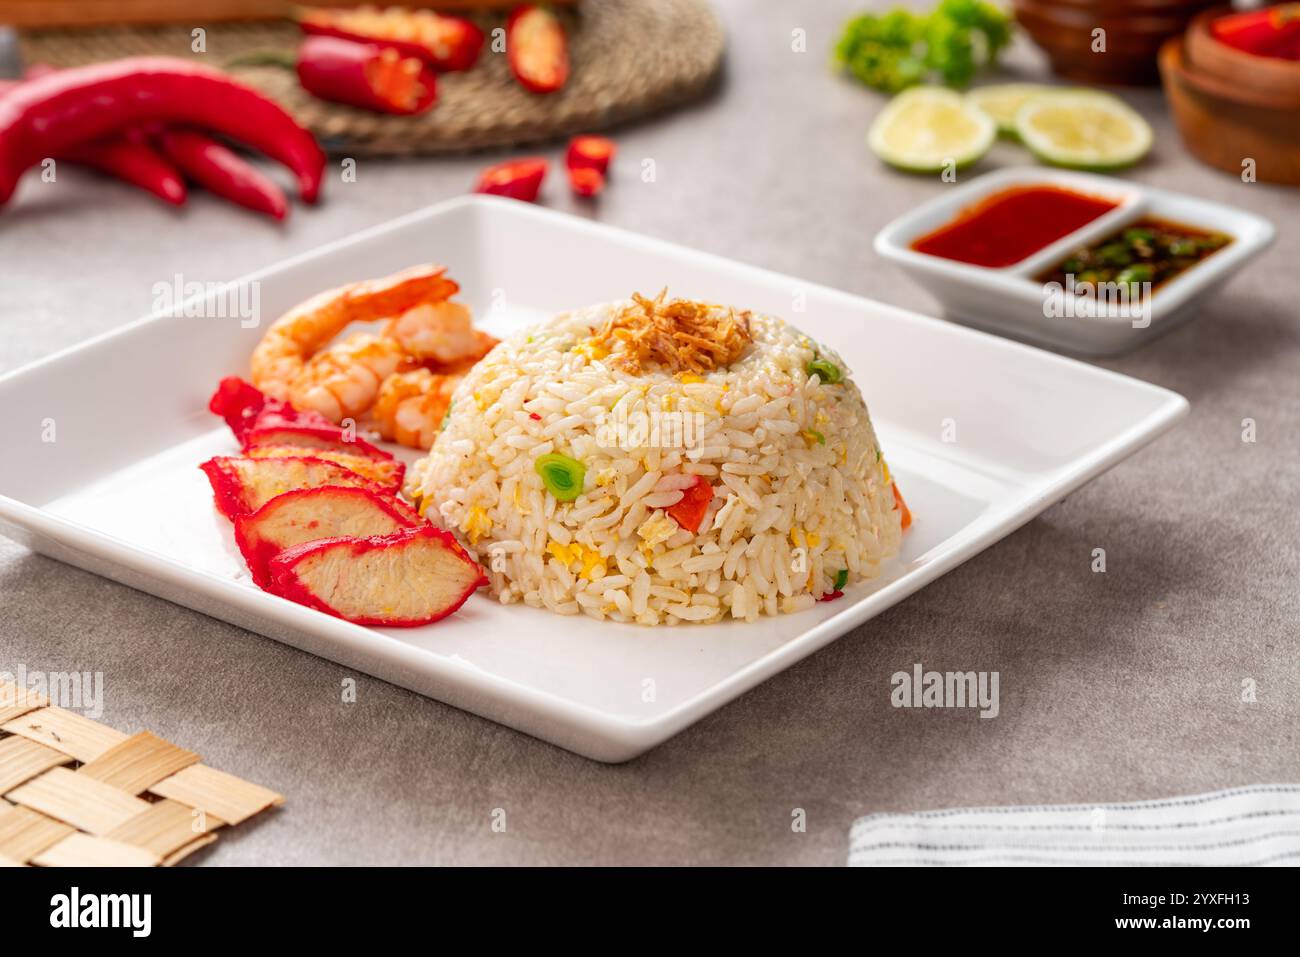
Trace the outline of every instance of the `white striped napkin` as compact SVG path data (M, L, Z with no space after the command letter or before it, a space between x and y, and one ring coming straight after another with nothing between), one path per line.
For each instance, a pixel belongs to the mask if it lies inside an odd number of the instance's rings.
M908 814L874 814L858 819L851 828L849 866L1018 866L1022 865L1117 866L1217 866L1300 865L1300 785L1273 784L1245 787L1192 796L1120 804L995 807L940 810Z

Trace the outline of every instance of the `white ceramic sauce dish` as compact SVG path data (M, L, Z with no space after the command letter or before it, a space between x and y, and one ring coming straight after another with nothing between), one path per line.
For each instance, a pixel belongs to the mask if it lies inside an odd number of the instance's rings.
M1225 205L1105 176L1037 167L1015 167L989 173L954 188L891 222L878 233L873 244L878 255L899 265L941 303L947 316L964 324L1079 355L1110 356L1129 351L1192 317L1212 292L1270 244L1276 231L1268 219ZM1143 316L1111 315L1091 309L1083 296L1073 297L1079 315L1049 315L1043 283L1035 278L1067 258L1072 252L1105 239L1142 217L1151 217L1230 236L1231 243L1157 287ZM1061 187L1115 201L1116 208L1010 266L995 268L969 264L915 251L911 244L955 219L965 210L1007 187L1041 185Z

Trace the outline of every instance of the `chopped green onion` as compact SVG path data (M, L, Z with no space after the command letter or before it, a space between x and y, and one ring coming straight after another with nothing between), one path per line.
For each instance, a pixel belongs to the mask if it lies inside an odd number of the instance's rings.
M565 502L572 501L582 494L585 476L585 467L582 463L558 453L549 453L538 458L535 463L535 468L547 489L558 501Z
M1115 283L1122 285L1129 285L1152 281L1154 277L1154 270L1150 264L1140 263L1125 268L1116 276Z
M808 363L806 371L809 376L818 375L822 382L829 384L836 384L842 381L842 373L838 366L828 360L817 358Z
M848 573L848 569L845 568L838 571L834 580L834 591L841 591L847 582Z
M1129 266L1133 261L1132 251L1122 243L1114 242L1103 246L1099 249L1097 254L1103 263L1118 266Z
M808 430L804 433L807 436L818 443L818 444L825 445L825 437L820 431L814 430Z

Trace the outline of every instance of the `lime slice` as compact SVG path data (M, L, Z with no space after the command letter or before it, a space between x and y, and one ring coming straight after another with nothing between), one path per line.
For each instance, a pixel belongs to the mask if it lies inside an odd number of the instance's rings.
M1131 165L1147 154L1153 142L1152 129L1142 117L1117 98L1103 93L1088 91L1047 92L1026 102L1016 114L1016 130L1023 142L1041 159L1054 165L1078 169L1107 170Z
M986 153L996 137L996 123L985 113L960 94L945 88L921 86L904 91L887 104L874 121L868 133L868 145L887 164L912 172L938 172L950 166L960 168L976 161Z
M985 86L973 89L967 95L972 102L994 119L1001 134L1016 137L1015 118L1020 108L1031 99L1056 89L1043 84L1023 83L1009 83Z

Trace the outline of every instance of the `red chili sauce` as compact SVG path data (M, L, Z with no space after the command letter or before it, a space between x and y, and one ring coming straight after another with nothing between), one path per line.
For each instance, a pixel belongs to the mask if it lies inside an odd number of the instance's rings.
M911 248L918 252L980 266L997 268L1012 265L1115 208L1117 202L1050 185L1014 186L993 194L959 213L953 221L911 242Z

